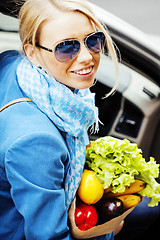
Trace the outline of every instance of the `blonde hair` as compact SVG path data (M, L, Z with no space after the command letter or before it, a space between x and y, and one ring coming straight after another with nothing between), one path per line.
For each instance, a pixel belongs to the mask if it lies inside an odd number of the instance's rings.
M106 42L108 50L108 53L114 61L115 63L117 75L116 73L116 80L115 84L109 94L105 95L108 96L114 93L117 87L118 83L118 61L116 51L114 47L114 45L110 36L105 28L99 21L85 0L26 0L26 1L21 8L19 15L20 24L19 25L19 32L23 47L27 44L31 43L35 49L35 44L39 41L40 27L44 21L51 19L54 19L54 11L68 11L79 12L87 16L95 26L96 28L104 33L106 37Z

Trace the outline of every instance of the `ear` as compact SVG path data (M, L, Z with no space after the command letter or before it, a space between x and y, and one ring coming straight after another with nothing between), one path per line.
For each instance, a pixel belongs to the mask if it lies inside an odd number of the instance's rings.
M32 44L26 44L25 46L24 44L24 49L28 59L30 60L30 62L37 66L39 65L39 63L37 57L36 51L33 46Z

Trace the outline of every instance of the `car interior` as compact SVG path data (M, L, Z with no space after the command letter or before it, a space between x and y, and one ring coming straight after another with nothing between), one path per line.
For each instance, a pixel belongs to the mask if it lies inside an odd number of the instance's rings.
M99 137L108 135L116 137L122 139L126 138L133 142L137 143L139 147L143 150L144 157L148 159L150 156L154 156L160 163L160 159L158 157L160 153L159 147L160 129L159 122L160 118L159 116L160 102L159 97L160 89L158 85L154 82L150 80L146 77L125 65L123 63L119 63L119 85L116 92L111 96L107 98L102 98L110 91L114 84L116 75L114 63L107 56L103 55L99 69L96 76L97 81L96 85L92 87L92 91L96 93L96 103L99 109L99 114L101 123L100 125L100 129L98 133L90 136L91 140Z
M95 86L92 87L92 91L96 93L96 103L99 109L99 114L101 123L100 125L100 129L98 133L90 136L91 140L101 136L110 135L121 139L128 138L132 143L137 143L138 147L142 149L143 155L147 161L150 156L154 157L159 164L160 162L160 150L159 146L160 138L160 85L159 78L160 73L159 69L160 63L160 56L147 49L132 39L117 32L113 29L109 29L111 35L114 42L118 48L120 53L119 59L119 84L116 92L107 98L103 98L111 89L114 85L116 75L114 62L106 55L108 54L102 56L101 63L98 71L96 77L97 82Z

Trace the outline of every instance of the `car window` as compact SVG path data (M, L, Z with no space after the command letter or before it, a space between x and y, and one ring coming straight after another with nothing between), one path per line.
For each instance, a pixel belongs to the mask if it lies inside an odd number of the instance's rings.
M21 43L18 32L18 27L19 23L18 19L4 15L5 14L0 14L0 53L7 50L21 50Z
M18 19L5 15L4 15L0 13L0 31L14 32L18 32Z

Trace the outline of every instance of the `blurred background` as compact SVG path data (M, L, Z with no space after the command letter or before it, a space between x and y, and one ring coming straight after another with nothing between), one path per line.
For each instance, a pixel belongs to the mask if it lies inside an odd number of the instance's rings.
M91 2L99 6L104 8L104 9L126 21L130 24L138 28L144 32L150 35L150 36L154 41L158 41L160 44L160 0L88 0Z
M142 31L145 33L147 33L149 38L153 41L159 44L160 44L160 0L88 0L91 2L103 8L113 14ZM7 30L8 31L12 32L12 43L9 43L14 46L17 45L17 49L18 47L18 35L13 33L18 31L18 20L7 16L2 16L1 12L0 15L0 46L6 42L6 50L8 47L6 38L7 34ZM4 50L4 45L3 48Z

